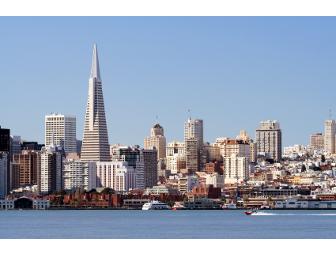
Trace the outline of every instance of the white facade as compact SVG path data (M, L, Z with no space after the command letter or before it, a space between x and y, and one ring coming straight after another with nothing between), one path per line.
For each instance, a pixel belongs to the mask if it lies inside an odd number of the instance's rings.
M181 169L185 169L186 168L185 155L185 144L181 142L174 141L170 143L169 142L166 148L166 169L170 170L172 174L174 174L178 173Z
M184 140L194 138L197 140L199 150L203 145L203 120L197 119L193 120L190 118L185 122L184 129Z
M194 119L189 118L185 123L184 128L184 140L185 144L186 164L186 168L189 172L193 172L198 171L202 167L205 162L204 156L203 149L204 142L203 135L203 120L199 119ZM194 144L196 141L196 152L195 150L195 146ZM195 169L195 164L197 164L197 166Z
M132 189L136 189L136 176L134 168L129 166L127 162L123 161L112 161L110 162L96 162L97 172L97 187L106 187L111 188L117 191L126 192Z
M326 120L325 123L324 143L324 150L329 153L332 154L336 153L335 152L335 144L336 126L336 121L334 120Z
M235 154L233 154L229 157L224 157L223 164L224 162L224 184L236 184L238 180L239 183L240 182L249 178L249 159L245 157L239 157Z
M76 117L60 114L45 115L45 146L48 147L52 145L56 145L61 146L64 148L65 153L70 153L77 152L76 135Z
M62 190L62 176L63 160L63 156L61 150L61 148L55 147L50 146L49 148L43 148L41 152L41 168L38 174L38 185L40 193L49 193Z
M70 190L78 188L81 188L89 191L96 188L96 162L84 162L80 160L68 160L64 162L63 176L62 174L63 184L63 190Z
M192 176L191 175L184 177L180 177L178 180L178 191L183 194L189 192L191 192L194 187L198 185L198 178L196 176Z
M89 80L89 87L87 105L85 119L84 128L81 151L81 159L84 161L109 161L110 157L108 137L108 133L106 121L104 102L102 86L102 81L100 75L100 70L99 66L98 53L96 45L94 45L92 59L92 63L91 72Z
M263 155L267 156L266 157L278 162L281 160L282 156L282 133L281 131L279 122L275 121L267 120L268 121L264 121L260 122L260 126L259 127L256 131L256 138L257 150L258 154Z
M224 186L224 176L222 175L217 174L219 173L212 173L214 174L209 174L205 175L206 181L206 185L213 185L213 187L218 188L223 188Z

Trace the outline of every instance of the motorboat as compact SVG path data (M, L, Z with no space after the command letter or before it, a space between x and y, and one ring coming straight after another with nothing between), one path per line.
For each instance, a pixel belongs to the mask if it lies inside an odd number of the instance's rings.
M250 216L255 215L259 212L258 211L257 209L255 209L251 210L245 211L245 215Z
M158 201L152 201L147 203L146 203L142 206L142 210L148 211L149 210L170 210L171 208L170 206L165 203Z

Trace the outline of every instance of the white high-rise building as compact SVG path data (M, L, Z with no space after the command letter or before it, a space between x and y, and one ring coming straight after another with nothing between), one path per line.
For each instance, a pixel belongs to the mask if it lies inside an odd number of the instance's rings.
M81 151L81 160L86 161L109 161L110 159L108 136L107 126L106 122L104 102L102 86L102 80L101 80L99 64L97 48L95 44L93 50L91 73L89 80L89 85L88 98L85 119L84 130Z
M40 193L46 194L62 190L62 182L63 156L63 152L61 147L51 145L51 146L43 148L40 155L41 163L41 168L37 175L38 183L38 188Z
M106 187L111 188L116 191L123 192L127 192L132 189L136 189L136 174L134 168L129 166L126 161L112 161L110 162L96 162L97 168L97 187Z
M197 119L192 120L194 119L189 118L185 123L184 128L184 138L186 157L186 162L187 168L189 172L194 172L195 170L195 165L196 163L196 171L200 170L204 162L203 157L204 157L203 148L204 144L203 133L203 120ZM196 143L196 152L195 149L195 141ZM197 160L197 161L195 164L195 160Z
M84 162L80 160L76 159L68 159L64 162L63 175L62 173L63 185L63 190L72 190L77 188L81 188L89 191L96 188L96 162Z
M324 150L329 153L331 154L335 154L335 144L336 126L336 121L334 120L326 120L325 123L324 143Z
M280 125L278 121L274 121L269 120L260 122L260 126L259 127L256 131L256 139L257 149L258 155L265 155L266 157L267 158L272 159L277 162L279 162L282 158L282 132L280 128Z
M199 150L201 150L203 146L203 124L203 120L197 119L193 120L190 118L185 122L184 129L184 140L193 138L196 139L198 144L197 145Z
M45 146L48 147L53 144L60 146L64 148L65 153L72 153L77 151L76 134L76 117L67 115L58 114L45 115Z
M240 157L235 154L232 154L231 156L223 158L224 170L224 184L236 184L238 180L239 183L240 182L249 178L249 159L245 157Z

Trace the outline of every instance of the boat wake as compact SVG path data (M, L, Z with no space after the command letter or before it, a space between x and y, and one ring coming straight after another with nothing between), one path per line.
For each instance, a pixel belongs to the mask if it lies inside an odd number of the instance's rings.
M297 214L291 213L274 213L262 212L258 212L252 215L253 216L336 216L336 213L302 213L304 214L298 213Z

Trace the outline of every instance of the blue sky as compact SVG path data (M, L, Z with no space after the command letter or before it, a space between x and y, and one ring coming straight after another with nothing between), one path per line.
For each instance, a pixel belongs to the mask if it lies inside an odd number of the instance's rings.
M81 139L86 105L92 48L94 41L98 46L110 143L143 144L143 140L156 120L156 114L163 126L168 140L183 140L183 124L188 116L187 109L191 109L191 117L204 119L205 140L212 142L217 137L226 136L231 137L236 136L240 129L246 129L253 139L258 122L265 119L275 119L280 121L283 131L284 145L301 143L307 145L310 133L323 131L323 121L328 118L329 108L336 114L336 18L330 17L129 17L46 17L34 18L0 17L0 77L0 126L12 129L12 134L21 135L23 139L44 142L44 115L53 112L77 115L77 138Z

